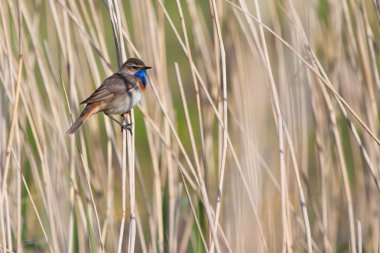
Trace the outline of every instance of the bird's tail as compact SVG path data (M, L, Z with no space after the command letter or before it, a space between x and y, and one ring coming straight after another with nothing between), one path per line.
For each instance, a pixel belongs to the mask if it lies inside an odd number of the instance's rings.
M78 118L72 125L68 130L67 133L68 135L75 133L88 118L89 117L98 111L99 102L94 102L96 103L89 104L87 105Z

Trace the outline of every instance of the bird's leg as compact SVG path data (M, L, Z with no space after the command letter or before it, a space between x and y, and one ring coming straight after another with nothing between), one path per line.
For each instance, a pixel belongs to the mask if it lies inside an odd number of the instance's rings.
M125 114L128 114L130 118L130 124L131 126L133 122L132 121L131 111L129 111Z
M131 112L129 111L127 112L126 113L121 115L121 116L123 120L127 117L127 113L130 117L130 124L129 122L126 126L125 124L126 128L126 130L127 128L130 132L132 136L132 121Z
M122 123L121 123L113 117L111 115L107 114L106 114L109 118L121 126L122 131L123 129L126 130L130 131L131 135L132 133L131 124L122 125L124 124Z

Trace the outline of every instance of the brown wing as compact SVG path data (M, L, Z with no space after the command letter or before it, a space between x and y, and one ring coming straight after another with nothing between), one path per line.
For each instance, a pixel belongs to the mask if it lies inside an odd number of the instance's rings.
M116 73L104 80L102 84L96 89L94 93L90 95L87 99L81 102L81 104L88 104L104 100L108 100L113 98L124 94L128 92L137 85L136 77L132 76L133 75L127 76L120 73Z

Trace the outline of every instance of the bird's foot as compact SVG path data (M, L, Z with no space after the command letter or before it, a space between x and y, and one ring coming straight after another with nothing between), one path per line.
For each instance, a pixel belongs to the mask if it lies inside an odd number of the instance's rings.
M106 114L109 118L121 126L121 131L126 130L127 130L132 134L130 135L134 134L132 132L132 124L130 123L126 123L124 126L123 122L120 122L111 116L112 115Z
M123 124L121 124L121 131L126 130L128 130L132 136L133 132L132 134L132 124L129 123L125 125Z

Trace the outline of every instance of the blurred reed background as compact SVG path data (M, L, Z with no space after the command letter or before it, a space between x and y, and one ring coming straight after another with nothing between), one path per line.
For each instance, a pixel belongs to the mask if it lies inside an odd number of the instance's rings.
M128 191L129 186L122 184L122 135L119 127L101 114L92 117L74 137L66 134L69 125L82 109L79 105L106 77L118 69L116 38L122 37L127 57L138 57L153 68L149 73L149 84L142 103L135 110L134 149L127 150L136 163L136 252L380 252L379 123L380 83L379 79L380 3L376 0L271 0L267 1L249 0L128 0L2 0L0 4L0 94L1 98L0 129L1 192L0 199L0 252L127 252L130 235L127 225L120 231L123 214L129 224L129 200L123 211L122 191Z

